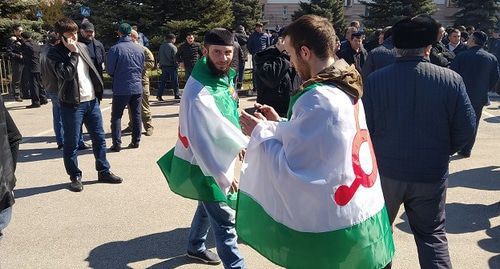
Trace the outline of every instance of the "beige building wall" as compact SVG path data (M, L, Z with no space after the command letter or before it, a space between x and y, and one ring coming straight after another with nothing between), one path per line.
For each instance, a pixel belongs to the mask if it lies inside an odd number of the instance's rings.
M266 24L265 28L271 29L276 27L277 25L282 26L289 24L295 11L299 9L299 0L294 1L278 0L260 0L263 4L263 20ZM454 21L452 17L459 9L450 4L450 0L435 0L437 11L434 13L433 17L442 23L444 26L453 25ZM357 0L345 0L345 6L344 13L347 21L358 20L362 21L361 16L366 14L366 7Z

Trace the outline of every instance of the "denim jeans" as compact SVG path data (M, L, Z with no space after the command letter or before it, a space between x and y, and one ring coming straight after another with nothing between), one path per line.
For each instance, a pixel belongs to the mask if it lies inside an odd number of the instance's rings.
M70 177L73 178L77 176L81 176L82 173L78 166L77 156L78 142L81 132L82 124L85 124L92 141L92 146L95 159L95 166L97 171L107 172L111 168L106 158L106 147L105 134L103 128L103 124L102 117L98 100L95 99L90 101L80 103L78 106L70 106L61 104L61 112L64 134L64 143L63 154L64 164L67 172Z
M129 110L132 115L132 143L139 144L141 136L142 125L141 118L141 114L142 94L135 94L133 95L113 95L112 105L111 120L111 129L112 135L113 145L121 145L121 118L122 118L124 109L128 105Z
M243 81L244 80L245 64L247 62L243 61L239 63L239 68L237 77L237 81L235 85L237 85L237 89L239 90L242 89Z
M0 211L0 240L3 236L2 231L5 227L6 228L10 221L12 216L12 206Z
M64 138L63 140L64 133L61 116L61 109L60 104L57 93L49 92L47 92L48 97L51 99L52 104L53 126L54 131L56 139L57 145L63 145L64 143ZM83 135L82 131L81 133L80 131L80 138L78 144L80 146L84 144Z
M166 87L167 79L168 77L170 80L170 82L174 92L174 95L177 96L179 95L179 90L178 73L178 69L177 67L161 66L162 72L160 79L160 85L159 89L157 93L157 97L161 97L163 94Z
M237 244L237 236L235 228L235 211L230 208L226 203L208 202L204 202L200 201L193 219L189 236L188 251L192 253L198 253L206 250L205 242L211 226L212 227L215 237L217 252L223 263L225 268L245 268L243 257L240 255Z

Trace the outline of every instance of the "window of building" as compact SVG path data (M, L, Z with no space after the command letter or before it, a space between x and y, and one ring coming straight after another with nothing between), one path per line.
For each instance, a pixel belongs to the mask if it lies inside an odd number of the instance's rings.
M457 0L446 0L446 6L449 7L458 7L457 2Z
M352 7L353 5L354 0L345 0L344 3L346 7Z
M287 6L283 6L282 15L283 19L286 19L288 16L288 10Z

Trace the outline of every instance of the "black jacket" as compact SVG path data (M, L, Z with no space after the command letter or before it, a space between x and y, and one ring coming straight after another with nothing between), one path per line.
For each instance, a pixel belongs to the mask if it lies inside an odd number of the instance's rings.
M288 110L289 101L291 92L297 89L300 85L300 79L292 67L288 56L280 52L275 46L271 46L260 52L255 55L255 74L255 86L257 90L257 103L266 104L274 108L281 116L285 116Z
M7 54L10 60L19 64L23 64L23 59L21 49L21 40L16 38L16 41L8 41L10 42L8 46L7 47Z
M453 50L451 50L450 45L452 43L448 43L446 46L447 49L455 54L455 56L462 52L466 51L469 48L466 45L461 42L460 42L458 46Z
M102 99L103 93L103 82L87 51L87 47L82 43L77 43L79 53L71 52L61 43L49 49L48 55L48 59L58 80L57 82L58 88L58 94L60 102L64 105L77 106L80 102L80 95L78 81L77 65L79 60L83 59L89 67L89 74L94 87L95 95L99 101Z
M178 63L179 62L183 62L185 67L185 68L189 68L192 69L196 63L201 57L203 55L202 51L202 47L200 43L194 42L190 44L186 42L179 47L179 48L176 55Z
M430 55L430 59L431 63L444 67L449 67L449 66L455 57L455 54L447 49L445 45L441 42L436 42L438 43L433 44Z
M50 49L52 46L48 44L42 46L42 51L40 55L40 64L42 84L44 88L47 92L53 93L57 93L58 89L58 80L51 63L48 59L48 53Z
M14 174L16 165L18 147L22 137L18 129L4 105L2 97L0 95L0 212L14 204L14 197L12 191L14 188L16 183L16 179Z
M32 40L24 40L26 41L22 42L21 49L23 57L24 67L25 69L30 71L32 73L40 73L40 56L41 48L37 43Z
M236 38L241 47L243 53L243 57L246 62L248 59L248 54L249 52L247 47L248 39L249 38L247 34L243 32L236 32L235 35Z
M239 66L245 62L243 52L241 47L239 43L236 39L233 46L234 47L233 54L233 58L231 63L231 67L236 71L239 72Z
M346 46L337 53L337 56L342 59L344 59L347 63L351 65L356 63L355 59L355 55L360 57L359 58L359 66L356 66L357 70L361 73L361 70L366 60L368 52L365 50L362 46L357 54L356 52L351 46L349 42L348 42Z
M84 38L80 35L78 39L78 40L86 45L89 53L90 58L92 59L95 66L97 70L101 77L102 79L103 75L103 63L105 62L105 58L106 54L105 49L102 43L94 38L93 40L88 40Z

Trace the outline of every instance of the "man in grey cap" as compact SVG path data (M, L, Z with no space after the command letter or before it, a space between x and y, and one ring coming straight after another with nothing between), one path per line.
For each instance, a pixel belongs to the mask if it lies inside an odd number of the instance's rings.
M466 146L461 149L458 154L466 158L470 157L472 148L475 142L483 107L488 103L488 91L493 90L499 78L498 61L496 57L482 48L487 43L487 34L481 31L475 31L470 37L467 43L469 49L459 54L451 64L450 68L461 75L465 83L468 95L474 109L476 116L476 127L474 135Z
M93 61L95 66L99 73L102 79L103 75L103 66L105 59L105 49L103 45L100 41L95 38L95 30L94 26L90 21L86 20L81 24L80 33L78 40L83 43L86 44L91 58Z
M475 125L474 111L467 96L465 85L461 77L457 73L429 62L432 46L436 41L440 25L428 15L422 15L417 17L404 19L393 25L393 41L397 57L396 62L372 73L364 82L364 90L363 103L365 108L367 124L377 157L377 161L389 220L393 224L401 204L404 204L405 210L417 247L420 267L428 269L439 268L452 268L448 248L445 225L445 212L449 157L463 147L473 136Z

